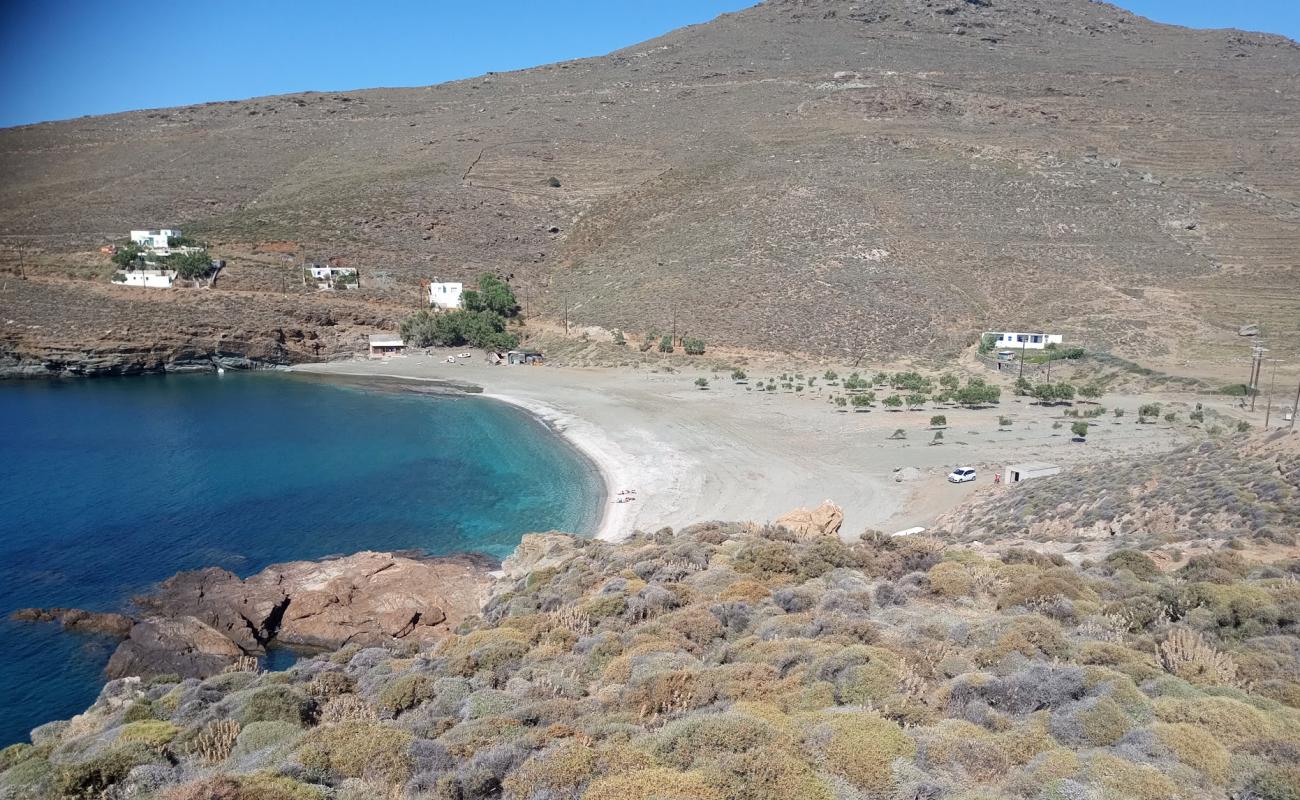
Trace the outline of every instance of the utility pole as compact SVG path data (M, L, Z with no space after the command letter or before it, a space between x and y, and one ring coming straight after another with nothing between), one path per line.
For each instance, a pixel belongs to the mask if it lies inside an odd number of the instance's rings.
M566 291L563 295L563 301L564 311L563 315L564 319L564 325L565 337L567 338L569 334L569 313L570 309L569 300L569 296Z
M25 280L25 266L24 249L21 241L18 245L19 269L19 274L20 280Z
M1248 393L1251 398L1250 411L1254 413L1256 400L1258 393L1258 387L1264 352L1268 351L1261 346L1257 345L1252 349L1252 359L1251 378L1248 387Z
M1277 367L1278 363L1281 359L1272 359L1273 365L1270 382L1269 390L1266 407L1266 416L1263 428L1267 431L1271 416L1271 408L1272 400L1276 378Z
M1019 361L1019 372L1017 382L1023 379L1023 374L1025 355L1025 347L1026 343L1022 339L1022 352Z
M1292 414L1290 422L1290 428L1294 429L1297 416L1300 416L1300 383L1298 383L1294 402L1292 408Z
M677 321L677 309L675 305L673 311L671 335L670 340L675 347L677 343L676 331Z

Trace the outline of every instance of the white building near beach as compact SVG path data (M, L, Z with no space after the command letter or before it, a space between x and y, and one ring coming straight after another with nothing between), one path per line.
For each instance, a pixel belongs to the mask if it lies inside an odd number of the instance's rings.
M1040 332L986 332L985 336L995 336L993 347L1003 349L1044 349L1049 344L1062 344L1063 336L1059 334L1051 334Z
M432 282L429 286L429 305L442 309L454 309L461 308L462 304L463 284L459 282Z

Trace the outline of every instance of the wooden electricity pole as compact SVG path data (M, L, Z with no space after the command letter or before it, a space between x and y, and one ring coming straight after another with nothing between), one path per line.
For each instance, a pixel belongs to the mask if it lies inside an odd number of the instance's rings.
M1290 424L1290 428L1294 429L1295 425L1296 419L1300 414L1300 383L1298 383L1296 393L1295 399L1293 403Z

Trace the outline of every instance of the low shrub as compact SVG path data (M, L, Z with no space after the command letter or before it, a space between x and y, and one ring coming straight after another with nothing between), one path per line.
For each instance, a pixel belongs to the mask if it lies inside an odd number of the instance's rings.
M358 778L377 778L395 783L403 782L409 777L411 761L408 751L413 738L409 733L376 723L349 722L333 726L315 728L308 732L298 750L299 761L307 768L330 776Z
M99 800L113 785L122 781L133 768L158 759L156 752L146 744L136 742L120 746L116 746L100 754L78 762L58 765L55 777L55 787L60 797L78 800Z
M809 756L819 761L822 769L845 779L854 785L873 792L884 792L890 789L893 783L891 763L898 757L911 758L915 753L915 744L897 724L871 712L824 715L824 720L810 728L803 741L804 747Z
M1156 723L1151 729L1157 741L1168 750L1182 763L1199 771L1213 784L1222 785L1228 781L1231 756L1213 734L1200 726L1184 723Z
M243 711L242 720L245 724L253 722L279 721L300 725L304 725L310 722L313 715L310 701L297 689L282 685L272 685L255 691L251 696Z
M123 726L119 735L119 739L124 742L138 742L158 750L173 740L179 732L177 726L168 721L156 720L142 720L129 723Z
M629 773L600 778L592 783L582 795L582 800L664 800L669 797L675 800L728 800L720 789L713 786L703 774L696 772L682 772L658 767Z
M424 674L416 673L402 676L390 683L380 692L377 702L378 706L396 715L416 707L434 697L434 678Z

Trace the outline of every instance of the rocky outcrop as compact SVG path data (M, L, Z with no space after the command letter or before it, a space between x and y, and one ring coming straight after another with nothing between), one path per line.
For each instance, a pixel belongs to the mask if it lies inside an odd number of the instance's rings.
M367 551L344 557L273 565L246 579L217 568L180 573L163 582L154 593L134 599L141 613L136 620L121 614L100 614L72 609L25 609L14 616L27 621L57 621L67 630L110 634L123 638L106 669L110 678L175 674L185 677L204 677L219 672L245 655L262 655L270 643L299 648L336 649L345 645L384 646L403 641L424 645L443 637L482 606L495 564L483 556L465 555L436 559Z
M128 636L134 623L133 619L123 614L94 612L65 608L25 608L15 612L11 615L14 620L36 622L56 622L65 630L81 633L105 635L123 639Z
M798 508L776 519L775 524L789 530L801 539L808 539L837 536L843 523L843 512L840 506L828 500L814 509Z
M205 677L219 672L245 654L244 650L229 638L192 615L173 618L149 618L132 626L129 637L114 652L106 668L107 675L111 678L173 674L183 677Z
M567 534L546 533L524 535L512 554L506 558L501 567L505 577L514 580L536 571L555 568L567 561L580 551L583 541Z

